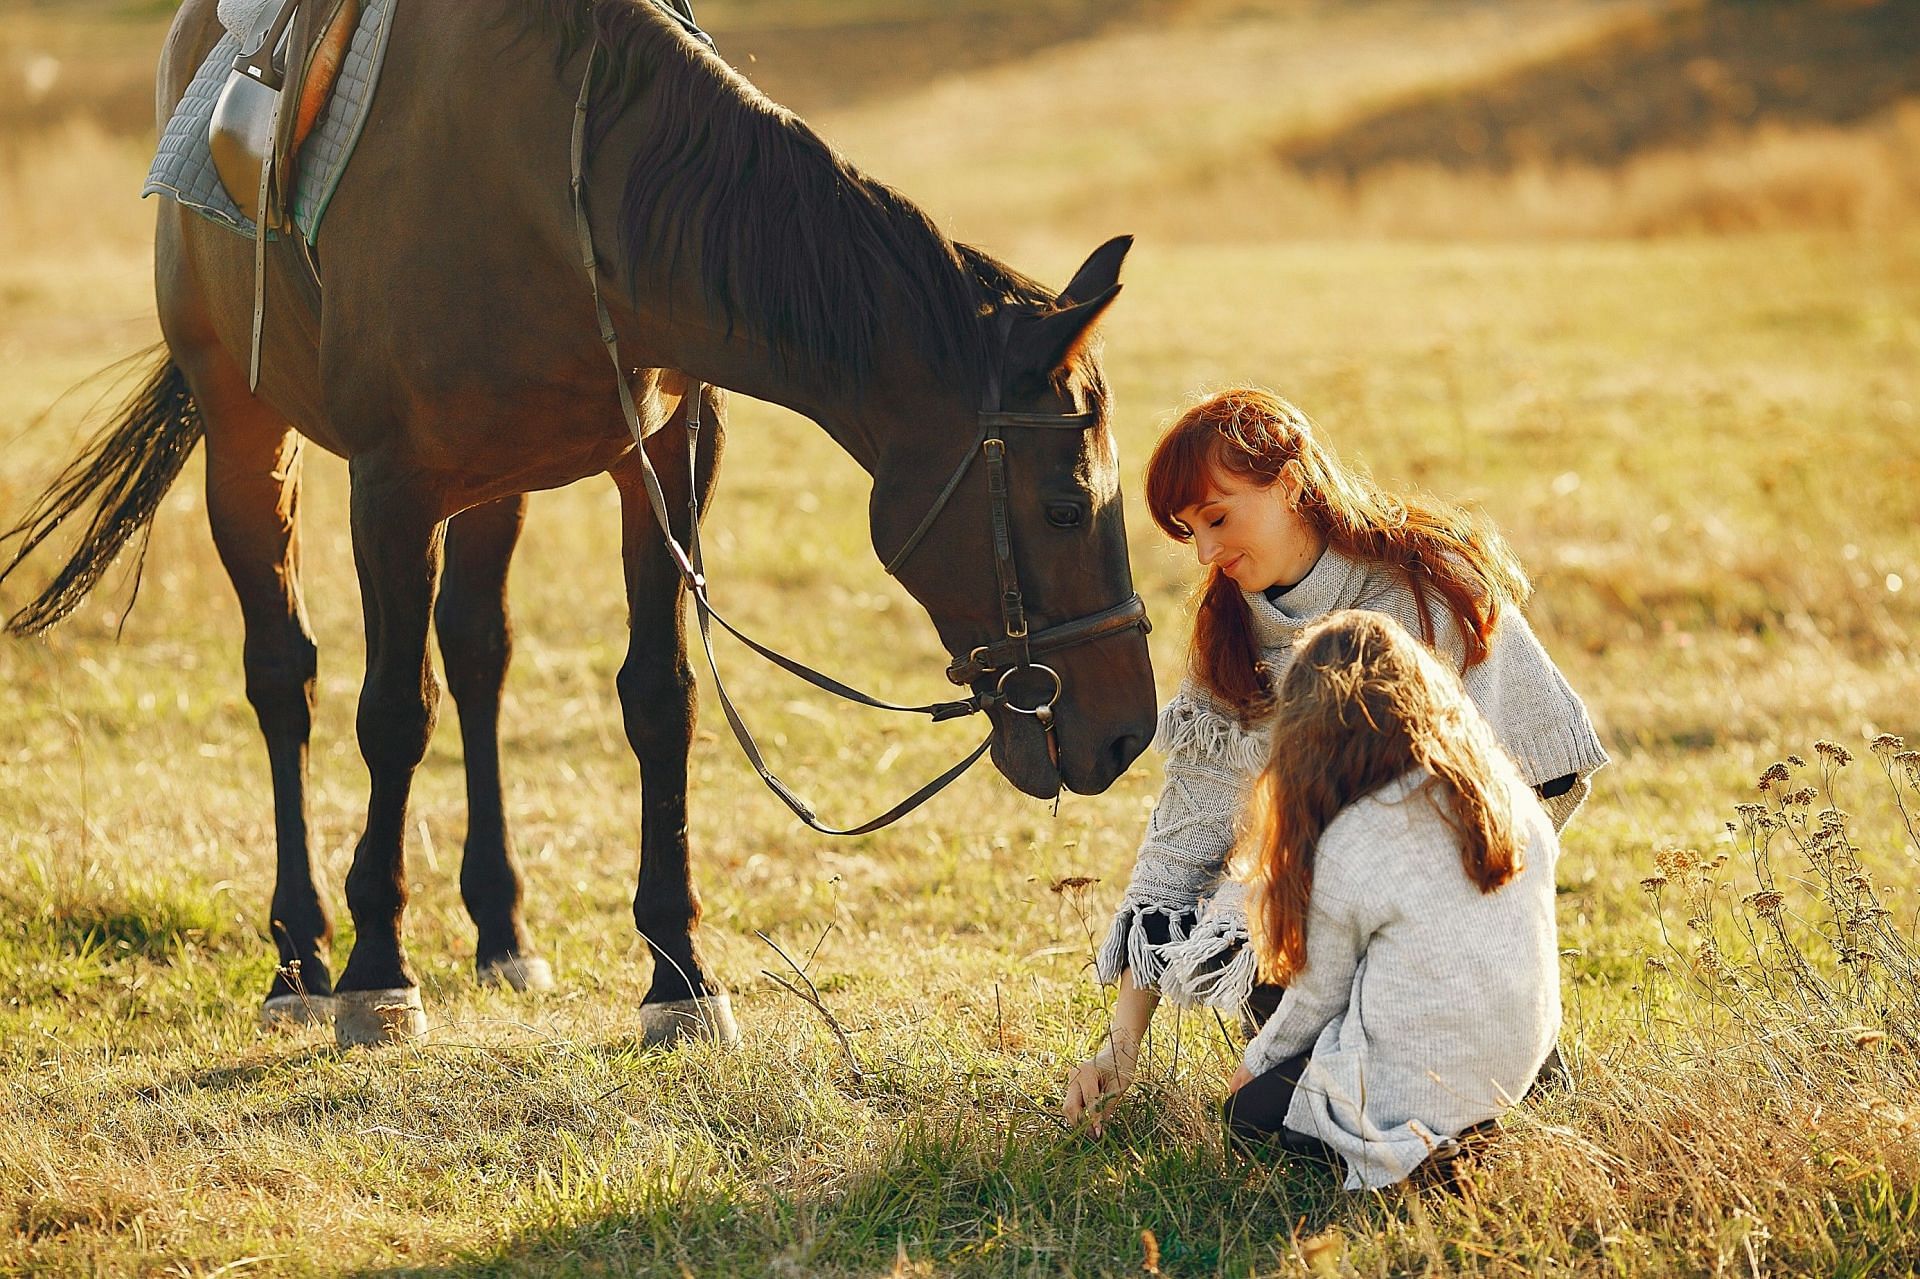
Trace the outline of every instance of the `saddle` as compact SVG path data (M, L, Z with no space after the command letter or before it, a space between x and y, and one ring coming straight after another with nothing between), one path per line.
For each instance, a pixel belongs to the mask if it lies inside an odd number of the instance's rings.
M360 0L271 0L262 7L241 42L243 51L218 98L209 127L209 144L215 169L236 206L253 221L256 242L253 336L249 370L249 389L258 387L264 304L266 242L271 231L288 232L301 246L303 259L317 284L318 275L304 241L292 225L291 200L295 160L318 121L338 79L360 17Z
M252 31L240 35L243 51L219 97L208 133L215 168L235 204L253 220L283 230L289 219L284 197L292 188L293 163L324 109L340 73L360 15L360 0L283 0L263 6Z

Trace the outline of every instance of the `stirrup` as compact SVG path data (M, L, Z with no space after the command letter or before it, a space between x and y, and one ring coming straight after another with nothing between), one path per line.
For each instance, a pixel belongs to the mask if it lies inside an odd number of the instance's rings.
M264 327L266 251L273 150L282 108L287 36L300 0L284 0L249 52L237 59L217 102L209 127L209 146L218 175L237 205L252 218L254 229L254 300L248 382L250 392L258 390Z

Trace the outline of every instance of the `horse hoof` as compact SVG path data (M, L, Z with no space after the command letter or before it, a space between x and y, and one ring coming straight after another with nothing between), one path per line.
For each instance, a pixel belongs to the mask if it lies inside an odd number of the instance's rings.
M550 963L545 958L509 956L480 965L477 972L478 985L484 986L506 986L517 992L551 992L556 985Z
M740 1038L727 992L686 1000L645 1004L639 1010L643 1043L649 1047L665 1047L689 1040L708 1040L728 1048L738 1046Z
M258 1027L264 1031L290 1030L329 1023L334 1018L334 1000L332 996L289 993L269 997L258 1012Z
M409 1042L424 1037L428 1026L418 987L366 991L339 991L334 995L336 1042L339 1047L378 1046Z

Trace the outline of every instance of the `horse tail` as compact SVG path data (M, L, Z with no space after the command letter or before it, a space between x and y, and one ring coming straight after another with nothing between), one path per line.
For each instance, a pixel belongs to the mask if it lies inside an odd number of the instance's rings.
M18 636L39 635L69 615L91 591L129 542L138 537L134 589L137 598L140 571L158 506L204 432L204 422L180 368L162 346L160 360L142 384L37 501L22 520L0 538L0 547L17 540L18 547L0 573L2 584L44 541L70 520L91 510L91 517L64 567L39 596L11 616L6 629Z

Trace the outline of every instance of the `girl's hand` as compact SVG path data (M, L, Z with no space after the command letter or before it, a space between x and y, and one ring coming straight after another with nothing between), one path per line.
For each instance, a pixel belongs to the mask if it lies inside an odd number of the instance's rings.
M1077 1125L1084 1115L1091 1118L1090 1131L1096 1137L1101 1135L1103 1118L1112 1104L1135 1080L1138 1058L1138 1042L1116 1030L1107 1037L1106 1041L1096 1054L1070 1071L1063 1104L1063 1115L1068 1123Z
M1227 1087L1228 1094L1236 1093L1241 1088L1252 1081L1254 1077L1243 1064L1239 1064L1236 1068L1229 1080Z

